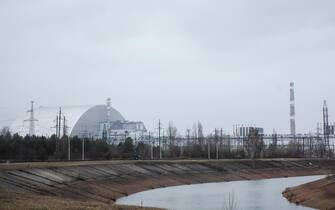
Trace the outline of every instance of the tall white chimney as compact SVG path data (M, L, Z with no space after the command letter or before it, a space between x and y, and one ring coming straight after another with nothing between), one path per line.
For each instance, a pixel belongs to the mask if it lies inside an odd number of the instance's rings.
M290 134L293 136L297 135L296 134L296 130L295 113L295 95L294 86L294 82L291 82L290 85Z

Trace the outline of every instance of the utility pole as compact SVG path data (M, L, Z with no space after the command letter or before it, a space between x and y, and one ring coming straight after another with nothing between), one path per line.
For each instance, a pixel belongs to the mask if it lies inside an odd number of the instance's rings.
M61 138L61 127L62 115L62 111L60 106L59 110L59 114L58 119L59 123L58 121L58 134L59 136L57 137Z
M66 122L66 118L67 117L63 116L63 136L67 136L67 129Z
M61 108L60 106L59 111L59 112L56 116L56 140L55 144L56 148L56 152L59 152L61 150L60 147L61 130L61 129L62 113ZM62 148L62 152L63 150L65 148Z
M207 150L208 153L208 160L210 160L211 159L210 154L210 145L209 138L207 138L207 145L208 149L207 147L208 151Z
M208 151L207 150L208 153L208 160L210 160L211 159L210 154L210 145L208 140L207 145L208 149L207 147Z
M218 161L219 158L218 142L219 143L217 132L217 129L215 129L215 136L216 150L216 158Z
M161 144L161 149L162 147L161 151L163 151L161 153L163 158L163 152L166 148L167 144L167 137L165 136L165 132L163 128L162 129L163 133L162 131Z
M310 136L309 139L309 157L312 158L313 154L312 142L312 138L314 137Z
M162 159L162 155L161 142L161 128L162 130L161 126L161 122L159 119L159 126L158 124L159 127L158 128L159 132L158 130L159 134L159 159Z
M302 152L304 158L305 156L305 139L306 138L302 137L302 145L303 143Z
M56 132L55 145L55 149L56 155L59 151L59 146L58 135L59 137L58 132L58 126L59 120L58 119L58 115L56 115L56 127L55 125Z
M83 137L82 139L82 161L86 160L85 159L85 146L84 143L85 145L84 141L85 141Z
M63 137L66 137L68 142L68 161L72 160L71 159L71 144L70 140L71 141L69 136L67 136L67 129L66 122L66 118L67 117L63 116Z
M151 134L149 131L149 142L151 146L150 148L151 160L155 159L153 157L153 148L154 144L153 146L154 142L153 140L151 143Z
M184 138L182 137L180 137L181 151L181 158L185 157L184 156Z
M316 134L317 148L317 152L318 150L317 155L318 155L322 156L323 144L322 140L321 142L320 139L321 131L321 127L320 123L317 123Z
M58 118L58 114L56 117L56 128L55 126L56 131L56 135L57 139L59 136L58 131L58 126L59 128L58 124L59 122Z
M68 143L68 161L72 160L71 159L71 146L70 139L71 138L67 137Z
M220 132L220 145L224 144L223 143L223 137L222 139L223 135L223 129L221 127Z

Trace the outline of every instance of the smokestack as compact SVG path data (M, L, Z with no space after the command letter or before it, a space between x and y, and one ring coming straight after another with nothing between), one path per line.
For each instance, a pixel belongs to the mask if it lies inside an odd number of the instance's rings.
M294 82L291 82L290 85L290 132L291 136L295 136L296 135L296 131L295 114L295 95L294 86Z
M323 125L324 141L324 145L326 150L330 149L329 140L330 131L329 128L329 123L328 108L326 100L324 100L323 109Z

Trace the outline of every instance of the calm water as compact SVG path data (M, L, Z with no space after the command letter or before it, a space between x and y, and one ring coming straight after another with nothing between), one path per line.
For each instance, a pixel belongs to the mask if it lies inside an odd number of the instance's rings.
M281 194L287 187L291 187L319 179L323 178L325 176L307 176L305 177L284 178L250 181L244 181L217 183L190 185L164 188L146 191L131 195L117 200L117 204L123 204L155 207L159 207L174 210L219 210L224 209L225 205L229 198L229 194L233 195L238 204L238 210L292 210L311 209L305 207L297 206L288 202Z

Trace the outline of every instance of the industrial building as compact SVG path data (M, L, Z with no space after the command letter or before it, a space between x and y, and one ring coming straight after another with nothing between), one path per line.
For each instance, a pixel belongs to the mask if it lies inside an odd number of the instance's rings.
M117 121L113 121L100 124L100 134L99 138L101 139L105 139L109 142L113 144L117 144L127 137L130 137L136 141L145 141L146 135L145 135L147 131L145 127L143 122L126 121L122 121L118 120Z
M124 135L132 137L138 135L138 133L144 134L146 132L146 128L142 122L137 122L127 121L115 108L111 107L110 99L108 99L106 105L78 106L50 107L40 106L35 109L32 101L31 106L27 113L23 114L14 121L10 127L10 131L13 133L17 133L22 136L29 135L44 136L49 137L53 135L60 137L66 135L71 137L76 136L84 138L103 138L110 139L117 134L118 138L118 142L126 136ZM123 134L121 139L120 133Z
M237 137L248 137L251 129L254 129L258 131L258 134L263 135L264 135L264 129L260 127L244 125L238 125L234 126L234 136Z

